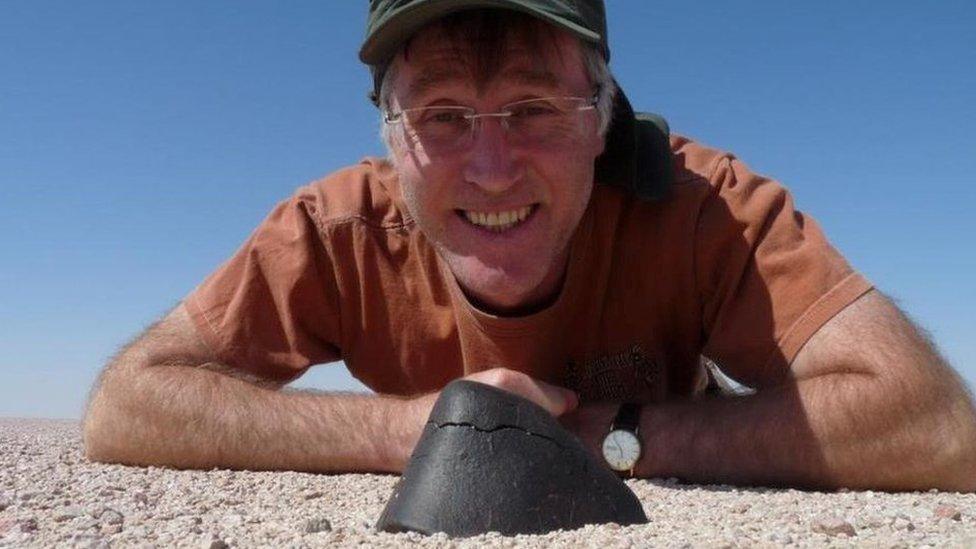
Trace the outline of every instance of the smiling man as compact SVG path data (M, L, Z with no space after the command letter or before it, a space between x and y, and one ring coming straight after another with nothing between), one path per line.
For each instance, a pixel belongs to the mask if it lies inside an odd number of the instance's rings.
M603 1L510 0L506 1L372 0L361 59L372 68L389 159L370 159L304 187L276 207L234 256L110 363L94 390L85 424L85 445L91 459L135 464L321 471L401 471L441 387L464 377L500 387L537 402L569 427L616 471L639 476L675 476L691 481L889 489L976 489L976 420L970 396L954 372L906 317L847 264L779 183L753 173L733 156L669 134L661 118L636 114L610 74ZM377 395L314 393L281 389L311 366L340 359ZM733 398L712 390L703 357L755 391Z

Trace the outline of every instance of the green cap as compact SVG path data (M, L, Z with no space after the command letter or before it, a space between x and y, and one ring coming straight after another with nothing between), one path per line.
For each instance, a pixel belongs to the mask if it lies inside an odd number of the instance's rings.
M365 40L359 52L360 59L369 66L385 65L404 42L428 23L454 12L480 8L506 9L521 12L538 18L568 31L584 40L600 44L605 56L609 61L609 50L606 38L606 20L603 0L579 0L575 1L555 0L371 0Z
M473 9L505 9L524 13L566 30L585 41L599 44L605 58L610 60L604 0L370 0L366 37L359 53L360 60L371 67L375 86L370 98L376 103L381 82L388 63L406 41L428 24L451 13ZM604 153L596 159L595 178L597 182L622 187L644 199L660 198L666 194L672 174L667 123L657 115L636 115L618 83L611 123L607 132Z

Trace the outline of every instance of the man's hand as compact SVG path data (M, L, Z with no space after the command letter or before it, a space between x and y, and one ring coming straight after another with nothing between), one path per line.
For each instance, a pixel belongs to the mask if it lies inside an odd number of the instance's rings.
M504 368L495 368L468 375L464 379L490 385L514 394L531 401L547 410L553 417L558 417L577 408L578 404L578 397L576 393L568 389L550 384L531 377L525 373Z

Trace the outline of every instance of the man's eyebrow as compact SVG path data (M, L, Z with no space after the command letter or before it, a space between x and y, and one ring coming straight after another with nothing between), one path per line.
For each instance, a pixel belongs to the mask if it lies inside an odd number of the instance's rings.
M428 67L418 71L419 75L408 85L408 97L416 97L425 94L440 84L454 80L460 80L464 78L463 72L455 68L441 67Z

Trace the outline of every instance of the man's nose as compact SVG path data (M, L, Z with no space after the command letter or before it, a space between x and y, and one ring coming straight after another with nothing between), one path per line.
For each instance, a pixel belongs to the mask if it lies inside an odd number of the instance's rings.
M499 194L508 191L521 179L523 167L516 153L508 143L507 131L503 123L503 119L490 117L476 119L472 128L471 145L467 153L467 159L464 171L465 180L478 186L491 194Z

